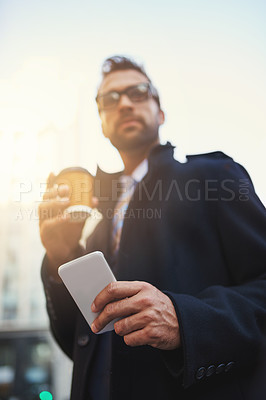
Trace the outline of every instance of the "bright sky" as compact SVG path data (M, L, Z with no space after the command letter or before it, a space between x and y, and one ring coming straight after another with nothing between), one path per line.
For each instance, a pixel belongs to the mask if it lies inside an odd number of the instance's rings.
M80 165L93 169L97 163L107 170L120 168L121 163L115 150L103 139L94 101L101 63L107 57L114 54L130 55L143 62L161 96L162 106L166 113L166 122L161 131L162 141L169 140L177 146L177 157L182 158L187 154L222 150L246 167L250 174L260 197L266 204L265 170L266 128L266 2L262 0L175 0L153 1L137 0L130 2L118 0L96 2L91 0L0 0L0 132L4 138L0 158L4 169L8 165L9 153L14 147L9 135L17 131L29 136L29 143L33 144L37 133L51 124L66 133L78 118L81 128L79 132L81 146L78 153ZM27 145L20 148L25 171L30 171L34 147Z

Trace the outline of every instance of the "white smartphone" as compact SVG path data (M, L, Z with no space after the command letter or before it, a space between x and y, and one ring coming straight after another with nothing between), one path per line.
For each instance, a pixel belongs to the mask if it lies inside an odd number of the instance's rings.
M83 256L60 266L58 270L58 273L66 287L76 303L86 320L90 326L99 313L93 313L91 310L91 305L97 294L101 291L111 282L116 281L116 280L102 252L96 251ZM105 326L99 333L100 334L114 329L114 323L118 320L116 319Z

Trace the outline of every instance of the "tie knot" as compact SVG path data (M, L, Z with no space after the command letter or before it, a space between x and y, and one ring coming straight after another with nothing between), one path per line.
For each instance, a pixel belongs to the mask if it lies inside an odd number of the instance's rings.
M119 180L120 186L121 195L119 195L123 197L126 194L131 193L132 191L135 187L137 183L131 176L126 175L122 175Z
M135 181L133 177L129 175L122 175L120 178L121 183L124 185L130 185L134 184Z

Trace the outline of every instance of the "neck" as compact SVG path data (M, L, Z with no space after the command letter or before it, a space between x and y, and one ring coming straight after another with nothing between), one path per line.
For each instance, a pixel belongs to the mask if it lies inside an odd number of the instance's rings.
M159 140L158 140L147 147L139 149L134 149L130 151L119 151L121 157L123 161L125 167L124 171L126 175L131 175L132 173L139 164L146 158L147 158L151 150L155 145L159 144Z

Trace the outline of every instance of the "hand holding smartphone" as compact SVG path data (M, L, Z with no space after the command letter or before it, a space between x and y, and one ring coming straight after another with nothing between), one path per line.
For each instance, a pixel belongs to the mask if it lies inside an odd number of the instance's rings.
M58 270L58 273L66 287L76 303L84 317L90 326L92 323L100 313L93 313L91 310L91 305L97 295L110 283L116 280L102 252L96 251L71 261L60 266ZM105 326L99 333L100 334L114 329L114 323L118 320L114 320Z

